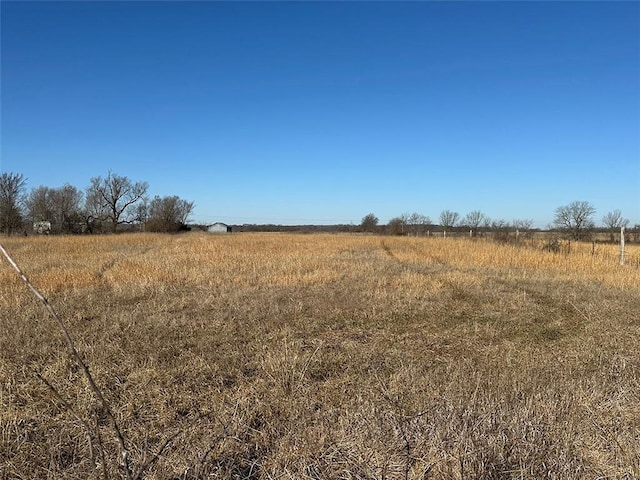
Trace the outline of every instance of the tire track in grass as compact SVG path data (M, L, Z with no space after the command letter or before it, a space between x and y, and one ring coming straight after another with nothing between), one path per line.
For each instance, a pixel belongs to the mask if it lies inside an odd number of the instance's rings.
M101 266L96 272L98 279L102 284L107 285L111 283L107 277L108 272L123 260L131 260L145 255L153 251L158 249L162 246L167 245L163 242L158 242L158 243L144 247L138 251L133 253L116 254L116 256ZM175 239L170 240L175 242Z
M394 266L399 274L406 272L426 276L441 283L450 297L448 301L452 309L448 311L453 317L473 322L497 322L504 328L529 335L540 341L549 341L579 334L590 321L589 308L580 305L580 299L565 298L561 293L563 285L552 279L543 279L537 282L527 278L506 278L503 271L491 268L479 268L472 266L464 268L447 264L438 258L424 258L431 264L423 264L404 260L383 240L380 244L385 256ZM527 322L525 324L512 322Z

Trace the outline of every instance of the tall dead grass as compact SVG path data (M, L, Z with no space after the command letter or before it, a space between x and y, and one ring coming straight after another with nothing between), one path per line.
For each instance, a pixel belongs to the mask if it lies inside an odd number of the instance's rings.
M572 245L570 255L541 252L541 246L520 247L466 239L376 237L372 236L251 234L213 236L195 233L175 236L143 234L99 237L36 237L3 239L4 245L62 316L131 446L131 461L139 464L174 434L180 433L148 472L146 478L339 478L350 479L461 478L640 478L640 356L636 345L640 327L640 271L632 262L640 253L637 246L629 246L630 265L619 266L614 246ZM0 477L5 478L104 478L104 469L91 467L84 428L33 372L39 372L109 444L109 427L49 318L7 265L0 268ZM107 474L114 478L122 473L112 461Z

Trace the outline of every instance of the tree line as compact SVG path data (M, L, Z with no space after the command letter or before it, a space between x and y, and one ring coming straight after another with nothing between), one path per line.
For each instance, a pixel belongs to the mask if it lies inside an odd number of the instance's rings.
M60 187L38 186L27 192L27 180L21 173L0 173L0 231L9 235L15 232L26 232L33 228L42 233L90 233L115 232L125 226L137 225L147 231L173 232L186 228L187 221L194 209L194 203L175 196L156 196L151 199L148 195L149 184L143 181L133 181L127 177L109 171L106 176L93 177L84 191L67 183Z
M471 236L477 236L484 231L488 231L500 233L515 230L525 234L530 233L533 229L534 222L530 219L515 219L511 222L503 219L493 219L478 210L472 211L462 218L459 213L451 210L443 210L440 214L438 223L433 223L428 216L416 213L410 214L406 213L390 219L386 226L379 225L379 219L375 214L369 213L361 219L360 230L364 232L379 233L383 232L398 235L424 234L434 229L445 232L457 229L471 232ZM567 205L557 207L554 213L554 218L550 229L558 230L573 240L590 240L598 228L609 233L612 241L615 233L620 231L621 227L629 227L629 220L623 217L622 211L617 209L607 213L602 217L601 226L597 226L594 219L596 208L588 201L574 201ZM640 232L640 225L635 225L634 230Z
M8 234L36 229L43 233L91 233L114 232L127 226L135 225L147 231L172 232L187 228L187 222L194 209L194 203L175 196L148 197L149 184L143 181L136 181L109 171L106 176L93 177L84 191L67 183L60 187L37 186L27 193L27 179L20 173L0 173L0 232ZM417 213L406 213L390 219L387 225L381 226L378 218L373 212L364 216L359 227L359 231L403 235L416 235L438 230L442 231L465 230L476 236L485 231L501 233L516 230L524 234L532 232L534 221L529 219L516 219L512 221L501 219L492 219L477 209L462 217L457 211L443 210L439 216L439 223L434 223L429 216ZM594 218L596 209L589 201L575 201L555 209L552 227L574 240L590 240L597 227ZM621 227L629 227L629 220L623 217L621 210L617 209L605 214L601 220L600 229L609 232L612 240ZM635 225L634 231L640 234L640 225Z

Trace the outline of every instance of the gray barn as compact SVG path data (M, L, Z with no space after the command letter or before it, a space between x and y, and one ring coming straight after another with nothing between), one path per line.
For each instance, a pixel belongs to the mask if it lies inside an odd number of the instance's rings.
M207 227L207 232L214 233L229 233L232 231L232 227L220 222L217 222Z

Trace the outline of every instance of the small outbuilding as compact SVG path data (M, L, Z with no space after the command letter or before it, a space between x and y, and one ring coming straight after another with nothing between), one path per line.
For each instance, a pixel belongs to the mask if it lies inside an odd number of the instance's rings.
M34 232L38 234L50 234L51 230L51 222L47 221L37 221L39 222L34 222L33 227Z
M217 222L213 224L208 226L207 227L207 232L212 233L231 233L232 231L232 227L221 222Z

